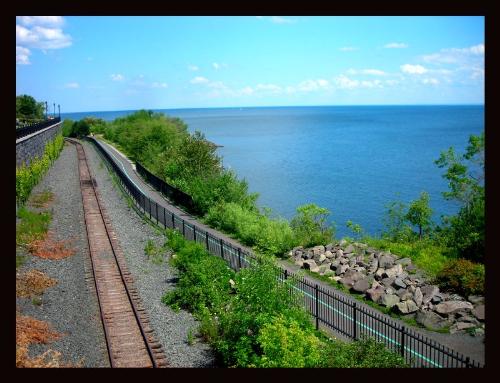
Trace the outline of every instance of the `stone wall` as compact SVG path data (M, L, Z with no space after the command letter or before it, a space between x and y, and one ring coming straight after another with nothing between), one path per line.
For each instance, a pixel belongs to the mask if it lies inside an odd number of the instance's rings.
M27 165L36 157L40 157L43 155L46 144L55 138L55 136L62 130L62 123L60 122L50 127L42 130L30 136L24 137L16 141L16 167L20 167L23 163Z

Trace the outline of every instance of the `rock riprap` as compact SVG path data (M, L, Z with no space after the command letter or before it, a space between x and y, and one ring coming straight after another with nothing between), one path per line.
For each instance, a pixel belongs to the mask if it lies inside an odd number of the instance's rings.
M387 251L380 251L372 248L365 244L356 242L352 243L343 240L338 243L315 246L311 248L296 247L288 254L297 266L326 277L331 280L340 283L348 289L364 295L368 299L383 306L388 307L404 316L413 316L417 323L435 331L448 327L451 333L467 331L478 336L484 334L484 324L485 316L484 296L469 296L467 299L456 294L448 294L440 291L438 286L431 284L427 279L424 273L415 266L410 258L401 258Z

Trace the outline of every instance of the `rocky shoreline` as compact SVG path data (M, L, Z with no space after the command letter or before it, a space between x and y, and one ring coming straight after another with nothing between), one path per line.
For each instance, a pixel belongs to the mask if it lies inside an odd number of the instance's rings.
M370 247L363 243L350 243L343 240L338 243L334 243L307 248L299 247L293 249L288 255L295 264L306 270L327 277L331 280L341 284L347 289L362 294L369 300L395 311L405 318L413 318L420 325L434 331L444 331L448 328L450 333L465 332L475 336L483 336L485 329L485 313L484 296L470 296L465 298L457 294L451 294L440 291L438 286L434 285L426 275L413 264L410 258L401 258L387 251L381 251Z

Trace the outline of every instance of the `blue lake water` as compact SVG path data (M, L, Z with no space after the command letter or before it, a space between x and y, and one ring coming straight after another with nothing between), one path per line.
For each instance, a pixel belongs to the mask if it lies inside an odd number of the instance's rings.
M211 141L224 146L217 150L224 160L224 165L233 169L248 181L250 190L260 193L259 205L271 207L276 215L291 219L297 206L311 202L327 208L332 212L330 219L336 223L338 237L351 234L345 225L347 220L359 223L369 234L378 234L383 227L382 221L387 203L397 199L406 202L416 199L423 189L430 194L435 221L440 222L440 216L457 212L457 205L442 198L441 192L447 190L447 183L440 175L444 172L434 164L441 151L451 146L462 153L471 134L479 134L484 128L484 107L477 105L455 106L343 106L192 109L156 110L183 119L188 125L190 131L200 130ZM79 119L90 115L109 120L134 112L130 111L63 113L62 118Z

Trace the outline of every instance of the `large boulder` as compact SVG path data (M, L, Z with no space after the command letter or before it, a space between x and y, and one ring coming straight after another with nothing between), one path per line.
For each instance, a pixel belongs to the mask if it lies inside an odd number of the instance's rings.
M373 259L370 264L368 269L368 273L370 274L374 274L377 271L378 267L378 259Z
M342 249L340 249L336 251L336 257L339 258L344 256L344 253Z
M381 268L378 268L376 272L375 273L375 277L377 280L381 280L382 279L385 272L385 269Z
M407 266L411 264L412 262L410 258L400 258L402 259L397 259L395 262L395 264L401 264L403 266Z
M380 257L379 258L379 267L387 269L392 267L394 264L394 260L396 259L392 256L388 254L385 254Z
M300 259L295 261L295 265L296 265L302 268L303 267L304 261Z
M409 291L405 289L399 289L396 293L401 300L403 301L408 300L413 298L413 294Z
M439 293L439 289L437 286L433 285L426 285L421 287L421 291L423 295L423 304L427 304L431 301L435 294Z
M449 331L450 331L451 334L453 334L459 331L462 331L466 329L475 327L476 326L474 323L466 322L457 322L451 326Z
M325 245L325 251L329 251L331 252L334 247L334 244L332 243L328 243L330 244Z
M377 303L378 302L379 302L382 296L385 295L385 291L383 287L379 286L375 287L373 287L367 290L366 291L366 295L373 301Z
M389 308L390 308L396 304L400 301L400 299L397 295L391 294L385 294L381 297L380 302L381 304Z
M322 253L323 254L318 255L317 258L317 262L319 263L323 263L326 259L326 255ZM314 258L316 259L316 255Z
M353 253L355 250L354 246L351 244L347 246L344 250L345 253Z
M483 304L482 304L475 306L472 312L474 316L478 319L482 321L484 321L485 317L485 305Z
M322 245L318 245L320 246L314 246L312 249L314 255L319 255L324 253L325 251L325 247Z
M416 304L413 300L408 300L394 304L400 313L404 314L408 314L419 310Z
M349 258L345 257L341 257L340 259L339 257L339 262L342 264L348 264L349 262Z
M418 311L415 318L416 322L424 326L433 330L439 330L449 325L448 321L437 314L431 311Z
M484 304L484 297L482 296L478 296L472 295L468 297L468 301L469 301L474 304Z
M337 270L337 267L338 269L340 263L339 262L338 260L333 260L330 264L330 269L333 270Z
M353 286L353 290L358 292L363 293L367 291L370 287L370 284L366 277L355 282Z
M303 266L304 269L309 270L313 272L319 272L319 268L315 261L311 259L309 260L304 261Z
M460 310L471 310L473 309L473 305L469 302L465 301L445 301L435 306L435 311L440 314L444 314L447 315Z
M390 268L386 268L385 272L384 272L383 276L388 277L396 277L403 273L403 270L401 265L396 265ZM380 262L379 263L380 265Z
M395 280L395 278L393 277L389 278L385 278L381 280L380 281L381 284L386 287L391 287Z
M336 271L336 275L338 276L346 272L349 268L349 266L344 264L340 264L342 265L339 265L339 267L337 267Z
M407 287L406 285L401 278L398 277L397 279L396 277L393 283L394 286L397 287L405 289Z
M422 305L423 301L423 294L420 288L418 287L416 287L414 291L413 296L414 300L418 307L419 307Z
M327 252L326 250L324 254L325 256L325 257L329 259L334 258L334 257L333 253L329 250L327 250Z

